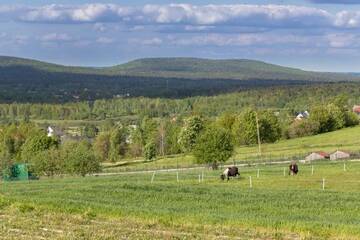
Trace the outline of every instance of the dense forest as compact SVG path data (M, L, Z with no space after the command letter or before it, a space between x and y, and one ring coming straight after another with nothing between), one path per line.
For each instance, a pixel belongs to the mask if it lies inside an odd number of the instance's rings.
M8 57L0 57L0 102L5 103L19 102L44 103L59 103L83 101L94 101L98 99L127 98L132 97L169 98L173 99L198 96L206 96L264 87L301 85L322 82L359 81L359 76L348 74L325 73L309 72L265 63L251 60L216 60L181 58L142 59L121 65L101 68L69 67L31 60Z
M330 83L326 84L321 84L286 87L271 87L252 90L245 90L240 92L207 97L201 96L182 99L150 98L139 97L137 98L117 98L105 100L86 101L62 104L36 104L24 103L0 104L0 120L7 122L17 120L98 120L103 120L109 118L119 118L127 116L135 116L166 117L195 114L210 117L219 115L224 112L240 112L245 109L250 107L260 109L270 109L286 114L291 118L298 112L310 110L313 106L326 103L339 96L345 96L347 99L347 105L350 109L353 105L360 104L360 84L354 83Z

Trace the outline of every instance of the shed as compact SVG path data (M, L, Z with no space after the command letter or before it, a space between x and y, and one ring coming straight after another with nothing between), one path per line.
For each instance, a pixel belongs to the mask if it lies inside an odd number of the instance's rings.
M330 160L345 159L350 157L350 153L349 153L342 151L337 150L337 151L331 154L330 156Z
M6 181L27 180L29 179L29 173L28 168L26 164L13 164L8 168L4 170L3 171L3 180Z
M307 161L312 161L317 160L328 159L330 158L329 154L328 154L325 152L314 152L310 154L304 159Z

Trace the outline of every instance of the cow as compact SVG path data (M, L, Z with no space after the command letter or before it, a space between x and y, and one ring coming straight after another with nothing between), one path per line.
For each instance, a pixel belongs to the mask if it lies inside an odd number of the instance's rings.
M240 175L239 171L237 167L233 166L234 167L229 167L224 170L224 171L220 176L221 179L223 180L227 179L229 182L230 177L235 177L239 175Z
M297 175L298 171L299 171L298 166L295 161L292 161L289 167L289 175Z

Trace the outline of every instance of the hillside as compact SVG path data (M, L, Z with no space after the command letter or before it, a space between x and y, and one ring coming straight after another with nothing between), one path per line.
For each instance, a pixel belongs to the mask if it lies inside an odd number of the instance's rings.
M105 98L142 96L151 97L179 98L202 95L213 95L221 93L238 91L248 89L280 85L294 85L333 81L356 81L360 78L349 74L321 73L303 71L298 69L288 68L252 60L217 60L186 58L158 58L137 60L118 66L98 68L92 67L77 67L65 66L27 59L8 57L0 57L0 102L47 102L51 103L101 99Z
M266 80L292 80L315 81L335 81L356 80L354 76L343 74L327 73L304 71L299 69L280 66L259 61L245 59L223 60L218 60L191 58L150 58L146 59L140 59L121 65L109 68L113 72L132 75L158 76L167 77L200 78L211 78L245 80L261 79Z

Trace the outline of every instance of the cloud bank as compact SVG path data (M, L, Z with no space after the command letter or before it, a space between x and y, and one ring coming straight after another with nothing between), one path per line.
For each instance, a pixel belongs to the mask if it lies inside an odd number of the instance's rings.
M248 5L244 4L222 5L203 5L181 4L155 5L145 5L141 7L132 7L113 4L99 4L65 5L54 4L36 7L24 6L10 6L0 5L0 19L16 20L26 22L51 23L73 24L88 23L98 23L115 22L130 25L178 25L201 26L225 26L266 27L288 28L286 27L302 28L311 27L315 28L324 27L335 27L356 28L360 27L360 22L359 20L360 12L354 11L343 11L335 13L331 13L325 10L319 8L289 5ZM313 2L324 2L326 1L314 0ZM349 3L354 1L346 1Z
M320 4L360 4L360 1L358 0L309 0L309 2Z

